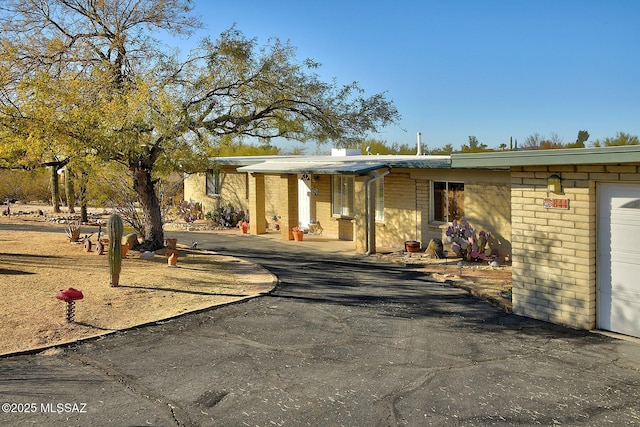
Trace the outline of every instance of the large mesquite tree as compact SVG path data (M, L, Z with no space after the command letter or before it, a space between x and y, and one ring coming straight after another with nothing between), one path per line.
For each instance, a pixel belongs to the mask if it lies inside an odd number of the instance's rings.
M7 0L0 7L2 26L0 61L0 82L5 91L0 92L0 162L37 162L48 156L44 153L55 151L57 158L91 158L95 161L114 161L127 165L144 214L146 247L153 250L163 245L161 210L155 187L158 173L170 170L197 171L206 167L206 159L222 140L247 137L268 140L275 137L347 144L399 119L398 112L382 93L367 97L355 83L345 86L321 81L314 71L319 65L312 61L297 61L293 47L276 39L263 46L232 28L213 41L206 39L184 59L166 49L152 36L162 31L186 34L200 24L190 17L191 1L185 0Z

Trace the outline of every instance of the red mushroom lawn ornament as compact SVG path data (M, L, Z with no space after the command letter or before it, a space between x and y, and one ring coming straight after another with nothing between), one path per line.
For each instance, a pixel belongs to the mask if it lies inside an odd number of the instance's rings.
M56 298L67 303L66 318L66 322L74 322L75 306L75 301L78 300L83 299L82 291L73 288L69 288L65 290L61 290L57 293Z

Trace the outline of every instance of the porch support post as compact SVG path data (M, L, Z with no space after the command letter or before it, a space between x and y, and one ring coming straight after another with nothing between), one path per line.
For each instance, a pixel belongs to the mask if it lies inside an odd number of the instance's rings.
M426 248L430 239L427 227L429 223L430 205L430 181L421 179L415 179L416 197L416 229L415 240L421 242L422 248ZM446 241L445 229L442 230L442 236L436 236L444 241Z
M279 192L279 199L280 205L279 210L280 214L281 236L283 240L293 240L293 236L292 229L298 226L298 184L297 175L280 175Z
M366 189L367 176L355 176L354 197L354 212L355 222L354 237L356 248L356 252L360 254L364 254L368 251L367 244L367 235L368 227L372 224L375 231L375 215L368 215ZM373 244L375 249L375 241Z
M262 234L266 233L265 200L265 176L262 174L248 174L249 186L249 196L250 234Z

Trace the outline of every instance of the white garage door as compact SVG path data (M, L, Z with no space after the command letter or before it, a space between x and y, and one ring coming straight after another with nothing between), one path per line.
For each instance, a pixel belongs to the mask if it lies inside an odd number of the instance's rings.
M597 305L597 328L640 337L640 185L600 184L599 192L597 280L598 284Z

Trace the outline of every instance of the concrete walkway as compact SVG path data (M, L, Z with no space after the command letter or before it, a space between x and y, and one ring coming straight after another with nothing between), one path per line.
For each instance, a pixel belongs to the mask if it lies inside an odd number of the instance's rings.
M592 333L572 330L507 314L455 287L433 282L413 269L382 263L374 257L357 256L322 242L283 242L266 237L225 233L175 233L181 242L198 241L198 247L246 259L261 265L279 278L278 288L270 295L207 311L41 355L8 357L0 360L0 392L4 404L1 425L110 425L294 426L557 425L632 425L640 423L640 344Z

